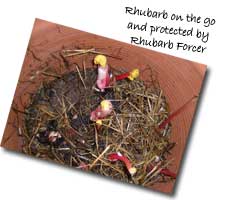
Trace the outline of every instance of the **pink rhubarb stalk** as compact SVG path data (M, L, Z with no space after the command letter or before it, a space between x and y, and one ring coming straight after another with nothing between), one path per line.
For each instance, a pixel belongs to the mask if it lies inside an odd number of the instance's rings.
M103 119L110 115L111 114L113 110L113 106L111 102L108 100L102 100L100 104L95 110L91 112L90 116L90 120L92 121L96 121L98 125L100 121L100 125L101 123L101 119Z
M104 92L104 89L108 87L110 83L110 79L109 66L108 66L106 57L102 55L97 55L94 59L94 64L98 65L98 74L96 82L97 87L99 88L101 92Z
M50 142L54 143L56 140L62 137L60 133L56 131L51 131L49 134L48 138Z
M164 168L160 170L160 174L170 177L174 179L176 179L176 174L168 169L166 168ZM151 164L150 169L150 171L154 168Z
M196 96L195 96L190 99L183 105L178 109L169 115L167 119L166 119L159 125L159 129L164 129L167 124L171 122L171 120L177 116L179 114L191 103L194 98L196 98Z
M139 70L137 69L135 69L130 72L125 73L118 75L115 76L116 81L122 80L127 78L131 80L131 81L138 77L139 75Z
M127 169L131 175L134 175L136 172L137 171L135 167L132 167L132 165L128 158L127 157L122 155L122 154L118 152L119 153L112 153L108 155L108 159L113 162L119 161L118 160L123 162L125 165Z

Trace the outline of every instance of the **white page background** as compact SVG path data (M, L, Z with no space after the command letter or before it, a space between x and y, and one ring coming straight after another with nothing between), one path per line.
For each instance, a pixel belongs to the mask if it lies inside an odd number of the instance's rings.
M150 199L154 200L163 199L221 199L225 196L225 169L226 119L225 115L226 111L226 70L225 59L226 55L225 46L225 21L226 17L224 1L197 0L181 1L160 1L130 0L107 1L101 0L49 1L45 0L33 1L16 1L8 0L0 2L0 126L0 135L2 136L19 75L33 24L36 17L111 38L129 43L131 32L125 29L130 18L136 21L145 22L143 18L125 15L124 6L134 6L156 10L164 10L184 14L188 12L207 17L212 17L216 19L216 25L209 29L210 33L207 52L203 54L165 49L152 49L162 52L203 63L208 65L208 71L197 113L193 126L189 143L177 183L175 194L170 196L149 190L118 182L109 179L56 165L0 149L0 199L12 199L34 200L47 199L105 199L109 200L114 199Z

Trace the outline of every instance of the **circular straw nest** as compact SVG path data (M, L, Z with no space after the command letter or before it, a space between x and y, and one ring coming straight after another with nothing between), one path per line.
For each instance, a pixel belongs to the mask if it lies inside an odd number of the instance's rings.
M97 70L95 67L87 68L82 68L77 64L73 64L73 70L62 74L48 80L41 80L40 86L30 98L30 102L25 109L23 134L22 134L24 141L23 152L43 159L52 160L65 165L93 172L128 182L148 186L152 185L157 182L170 180L171 178L162 174L161 170L166 168L171 161L166 157L175 144L170 141L171 124L169 124L162 129L157 128L168 117L169 107L161 89L155 76L151 69L147 67L144 73L150 73L150 82L145 82L138 78L133 81L126 79L116 82L104 92L99 92L94 89L97 76ZM90 120L90 114L100 103L104 99L110 100L114 108L112 114L102 120L102 125L100 126ZM123 161L108 159L111 154L123 155L130 163L131 167L136 170L130 173L128 168ZM112 68L112 74L115 75L123 73L124 69L117 69Z

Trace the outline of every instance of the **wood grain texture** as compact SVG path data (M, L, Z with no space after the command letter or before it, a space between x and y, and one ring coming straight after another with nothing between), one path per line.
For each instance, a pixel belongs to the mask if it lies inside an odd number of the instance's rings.
M119 56L123 59L121 60L110 58L107 59L111 66L122 66L128 68L128 70L137 67L142 71L149 64L158 74L158 78L162 89L169 103L171 111L174 111L184 104L189 99L193 96L199 95L206 69L205 65L168 55L138 47L114 40L81 31L56 24L37 19L36 19L29 43L25 58L20 75L19 81L27 80L31 72L40 69L42 63L50 57L50 53L58 51L64 47L62 46L70 46L74 45L74 47L87 48L94 47L105 52ZM191 103L179 116L173 119L172 124L173 129L171 139L176 142L176 145L172 152L172 156L175 160L170 168L178 173L180 163L188 136L196 106L197 100ZM17 134L18 130L9 123L15 121L15 113L11 108L1 145L6 148L12 150L21 151L21 142ZM32 85L28 83L18 84L15 93L14 100L18 105L18 109L23 109L23 104L29 101L29 95L26 94L33 91L38 87L37 83ZM152 188L160 191L169 193L173 191L174 181L166 184L157 184ZM151 79L144 72L141 76L142 79L147 80ZM62 69L62 73L65 73L64 69Z

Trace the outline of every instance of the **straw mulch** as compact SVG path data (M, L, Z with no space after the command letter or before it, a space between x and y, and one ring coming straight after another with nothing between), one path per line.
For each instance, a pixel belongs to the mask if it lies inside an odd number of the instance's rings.
M36 92L31 96L30 103L25 107L24 124L22 135L24 141L23 150L24 153L48 160L52 160L62 164L81 169L94 172L99 174L128 182L146 186L150 186L157 182L168 181L170 178L160 173L162 168L167 168L170 164L171 160L168 159L168 155L175 144L170 141L171 125L169 124L163 129L159 130L157 126L168 117L169 111L169 106L151 68L147 68L145 73L149 73L150 78L150 82L144 82L139 78L133 81L127 80L117 81L103 93L99 92L94 89L98 70L94 67L86 69L76 64L74 70L54 78L49 81L43 80ZM114 107L113 114L103 120L102 126L98 128L95 122L90 121L90 114L100 103L102 99L107 99L111 101ZM108 154L119 152L126 157L137 170L134 175L129 174L123 162L113 162L108 159ZM112 68L113 75L122 73L125 69L116 69ZM55 141L50 141L50 133L58 135ZM149 166L156 166L153 170Z

